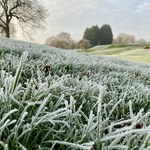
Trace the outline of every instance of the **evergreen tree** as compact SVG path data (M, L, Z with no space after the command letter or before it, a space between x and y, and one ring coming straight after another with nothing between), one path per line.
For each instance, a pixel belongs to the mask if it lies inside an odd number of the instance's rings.
M92 47L98 45L103 45L112 44L113 40L113 35L110 25L104 24L106 25L103 25L99 30L99 27L97 25L93 26L90 28L88 28L85 30L83 38L89 40Z
M99 33L100 43L102 45L112 44L113 40L113 35L110 25L104 24L106 25L103 25L100 29Z
M93 26L90 28L88 28L85 30L83 38L89 40L92 47L98 45L100 41L99 40L99 28L96 24L95 26Z

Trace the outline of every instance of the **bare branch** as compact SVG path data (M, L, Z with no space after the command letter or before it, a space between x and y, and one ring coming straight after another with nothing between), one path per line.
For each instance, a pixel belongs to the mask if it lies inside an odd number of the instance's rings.
M45 8L37 1L39 0L0 0L0 28L5 32L7 37L9 37L10 25L10 23L13 23L14 18L18 21L20 25L23 29L25 31L26 29L26 33L31 33L27 31L27 30L39 28L42 28L44 23L47 16L47 12Z

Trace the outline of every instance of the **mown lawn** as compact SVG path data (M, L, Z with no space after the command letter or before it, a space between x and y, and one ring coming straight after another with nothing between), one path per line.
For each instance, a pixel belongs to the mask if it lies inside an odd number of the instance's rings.
M105 56L109 56L110 58L110 56L114 57L123 58L123 59L132 61L146 63L150 63L150 49L147 49L145 48L150 46L148 45L134 44L122 45L118 45L114 44L116 45L100 46L98 46L85 51L86 52L89 54L100 55Z

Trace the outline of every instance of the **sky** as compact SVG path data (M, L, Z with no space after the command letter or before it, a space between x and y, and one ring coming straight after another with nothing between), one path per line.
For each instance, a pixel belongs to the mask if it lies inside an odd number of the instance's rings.
M124 33L133 34L138 39L143 38L150 41L150 0L40 0L41 4L43 4L48 10L48 17L46 20L45 29L36 32L34 36L35 42L41 43L45 43L45 41L48 37L56 35L61 32L69 32L74 40L78 40L82 39L84 31L87 27L91 27L93 25L98 25L100 28L104 24L109 24L115 37L120 33Z

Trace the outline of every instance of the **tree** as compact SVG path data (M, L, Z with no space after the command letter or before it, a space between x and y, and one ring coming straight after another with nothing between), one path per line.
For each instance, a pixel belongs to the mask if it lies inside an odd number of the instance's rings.
M114 41L116 44L124 44L135 43L135 39L134 35L132 35L124 33L120 33Z
M113 35L110 25L104 24L106 25L103 25L100 29L99 34L99 39L100 37L99 41L100 39L100 44L103 45L112 44L113 40Z
M86 49L90 48L90 41L85 39L83 39L79 41L78 44L78 48L81 49Z
M87 39L88 40L92 43L91 41L92 41L92 35L93 37L92 33L91 28L86 28L84 32L83 39ZM92 44L92 45L93 45L94 44Z
M100 41L99 40L99 28L96 24L95 26L93 26L90 28L88 28L85 30L83 38L89 40L92 47L98 45Z
M142 38L138 40L135 42L142 44L144 44L149 43L144 39Z
M9 26L10 28L10 32L9 30L10 34L10 35L14 36L16 32L16 29L12 23L11 22ZM1 29L0 32L0 34L5 36L5 30Z
M46 45L52 46L57 48L68 49L74 49L76 46L76 44L73 39L72 39L70 34L66 32L62 32L60 33L56 36L49 37L46 41Z
M9 38L10 38L11 30L11 28L14 28L15 31L14 21L17 20L24 31L26 31L26 33L30 33L30 29L34 29L43 27L43 25L42 23L44 22L47 15L46 10L39 2L38 0L0 0L0 33L4 35Z
M99 44L104 45L111 44L113 41L113 35L110 25L104 24L106 25L103 25L99 30L99 27L97 25L93 26L90 28L88 28L85 30L83 38L89 40L92 47L97 45L101 45Z

